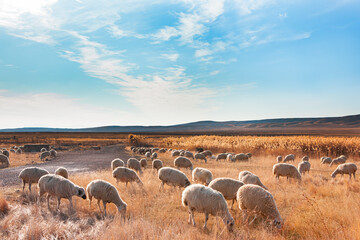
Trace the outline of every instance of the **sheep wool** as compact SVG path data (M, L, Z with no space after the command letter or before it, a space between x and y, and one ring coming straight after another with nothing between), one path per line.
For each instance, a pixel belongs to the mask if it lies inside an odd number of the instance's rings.
M27 182L29 186L29 190L31 193L31 187L32 183L38 183L39 179L43 176L50 173L48 171L42 168L34 167L26 167L28 168L24 168L20 173L18 177L22 180L23 184L23 191L24 193L25 185Z
M280 176L288 177L287 178L293 178L297 179L301 181L301 175L296 167L293 165L285 163L278 163L273 166L273 173L276 177L278 180Z
M231 210L236 199L236 194L239 188L244 185L244 183L240 181L230 178L216 178L210 182L209 187L218 191L222 193L222 194L226 200L232 200L231 208Z
M267 190L268 190L266 186L263 184L258 176L248 171L241 171L239 174L239 181L243 182L245 184L252 184L257 185Z
M216 156L216 161L222 160L226 160L227 158L227 153L221 153Z
M158 177L161 181L161 183L160 187L163 188L165 184L176 187L184 187L184 188L190 185L190 182L187 177L184 173L174 168L168 167L162 167L158 172Z
M127 187L128 182L136 182L140 185L144 185L135 171L126 167L117 167L112 173L113 177L118 181L116 182L125 182Z
M298 165L298 170L300 173L301 174L305 174L307 172L309 173L311 165L310 162L305 160L305 161L300 162Z
M125 165L124 161L119 158L115 158L117 159L112 160L111 165L111 169L113 170L117 168L118 167L126 166Z
M355 180L355 174L357 170L357 168L356 164L352 163L343 163L338 166L331 175L332 178L335 178L337 174L342 174L340 175L348 174L350 179L351 179L352 174Z
M206 156L206 155L202 153L196 153L194 156L195 159L198 160L204 160L206 164L207 161Z
M157 159L156 159L152 161L152 168L157 170L158 172L159 170L159 169L163 167L163 162L161 160Z
M144 158L140 160L140 163L141 167L145 169L147 166L147 160Z
M51 156L50 152L48 151L44 151L46 152L42 152L40 155L40 159L42 160L46 159Z
M68 179L68 173L67 169L63 167L59 167L59 168L55 170L55 174L58 175L59 175L67 179Z
M93 197L98 200L98 204L100 212L101 212L100 201L102 201L104 209L104 214L106 218L106 204L109 203L113 203L117 206L118 210L119 213L123 216L125 216L127 205L121 198L117 190L113 185L106 181L97 179L99 180L94 180L90 182L87 186L86 191L88 195L89 201L89 205L91 206L92 197Z
M204 168L196 167L192 172L192 180L195 182L199 182L207 186L212 180L213 176L210 170Z
M288 154L290 155L286 155L283 161L285 163L289 161L295 161L295 155L293 154Z
M0 154L0 162L1 166L0 168L5 168L9 167L10 164L9 159L6 155L2 154Z
M127 167L136 171L140 173L138 174L142 174L142 171L140 161L134 158L129 158L131 159L128 159L127 163Z
M186 157L181 156L177 157L174 161L174 166L178 168L187 168L191 170L193 170L193 165L190 159Z
M189 216L189 224L191 221L194 226L196 225L194 215L194 211L205 214L205 222L203 227L206 229L209 214L215 216L217 216L221 218L228 229L228 230L232 230L234 224L234 220L230 213L225 199L223 195L218 191L206 186L198 184L196 184L186 187L182 194L182 202L183 206L188 208Z

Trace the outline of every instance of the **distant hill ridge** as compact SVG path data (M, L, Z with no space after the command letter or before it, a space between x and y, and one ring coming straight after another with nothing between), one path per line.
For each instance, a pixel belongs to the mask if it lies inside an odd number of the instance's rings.
M336 117L306 118L287 118L271 119L242 121L226 121L222 122L216 121L201 121L175 125L167 126L105 126L89 128L50 128L32 127L8 129L0 129L0 132L112 132L135 133L178 133L205 132L209 133L214 132L280 132L288 131L293 132L313 132L325 130L347 131L348 132L360 133L360 114L348 116Z

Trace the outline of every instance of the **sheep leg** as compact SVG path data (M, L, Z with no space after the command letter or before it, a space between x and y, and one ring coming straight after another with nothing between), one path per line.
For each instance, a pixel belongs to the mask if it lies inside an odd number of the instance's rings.
M205 213L205 222L203 228L205 229L208 227L206 227L208 219L209 214L207 213Z
M355 171L353 174L353 175L355 181Z
M70 197L69 200L70 209L73 209L73 206L72 197Z
M60 202L61 198L59 197L58 196L57 203L57 207L58 211L60 207Z
M93 195L88 194L89 196L89 208L91 208L92 196Z
M103 200L104 212L105 218L106 216L106 202L104 201Z
M100 204L100 199L97 200L99 201L97 201L100 212L101 213L102 212Z
M50 197L50 194L48 194L47 197L47 202L48 208L50 211L50 205L49 201Z
M29 190L31 194L31 186L32 182L30 180L29 183Z
M232 200L231 208L229 209L233 209L233 204L234 206L235 199Z
M190 210L190 213L192 218L193 226L197 226L196 225L194 217L194 212Z
M23 179L23 192L24 194L25 185L25 181Z
M248 216L247 215L247 210L245 209L241 211L243 211L243 222L247 221Z

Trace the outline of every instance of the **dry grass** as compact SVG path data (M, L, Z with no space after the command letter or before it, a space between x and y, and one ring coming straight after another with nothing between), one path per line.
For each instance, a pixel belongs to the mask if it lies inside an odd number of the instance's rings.
M181 204L181 190L166 186L164 191L159 190L159 181L156 174L148 168L141 177L144 184L144 189L135 184L126 188L124 184L117 184L112 177L110 170L71 175L69 179L84 187L93 179L103 179L117 186L122 198L128 205L127 217L125 222L119 217L113 204L108 205L109 218L103 219L100 214L95 200L90 209L87 201L74 197L77 214L68 214L68 200L62 200L61 212L54 211L56 204L52 202L52 211L48 210L43 200L40 206L35 204L36 196L25 196L16 191L20 186L5 189L10 207L9 213L0 220L0 239L49 239L53 238L64 239L212 239L360 239L360 219L357 214L360 210L360 181L348 181L347 177L332 180L329 176L333 169L320 164L317 160L311 160L312 168L310 175L305 176L301 184L280 179L277 183L271 173L275 155L255 155L251 161L242 163L217 162L212 160L207 163L194 162L195 167L205 167L212 171L215 177L228 177L237 178L239 171L248 170L258 175L274 196L281 214L285 221L282 231L278 232L270 230L260 221L253 226L247 226L241 221L242 217L237 206L231 212L236 222L233 234L226 231L222 221L210 216L207 232L201 228L204 222L204 214L195 214L197 226L193 227L187 223L188 215L186 210ZM173 160L168 152L159 156L164 161L166 166L173 166ZM190 180L190 171L184 171Z

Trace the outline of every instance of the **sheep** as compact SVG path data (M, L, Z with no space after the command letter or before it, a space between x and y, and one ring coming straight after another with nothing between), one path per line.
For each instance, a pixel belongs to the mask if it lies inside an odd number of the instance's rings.
M18 148L15 153L18 154L22 154L22 152L21 148Z
M6 149L2 151L3 152L1 153L9 158L9 151L7 151Z
M161 160L157 159L156 159L152 161L152 168L157 170L158 173L159 169L163 167L163 162Z
M29 190L31 193L31 187L32 183L38 183L39 179L43 176L50 173L48 171L42 168L34 167L26 167L28 168L24 168L20 173L18 177L22 180L23 184L23 191L24 193L25 185L27 182L29 186Z
M237 160L242 161L248 161L249 159L247 155L243 153L239 153L241 154L237 154L234 156L234 160L237 161Z
M204 157L210 157L214 154L209 150L204 150L206 151L200 152L206 156Z
M332 160L329 166L331 167L331 166L335 164L336 165L345 163L347 159L345 158L347 157L343 157L341 156Z
M10 164L9 159L6 155L2 154L0 154L0 164L2 165L1 168L5 168L9 167Z
M42 152L40 155L40 160L44 160L43 159L47 160L47 158L51 156L51 155L49 151L44 151L46 152Z
M147 158L151 158L151 153L150 152L146 152L144 156Z
M47 205L50 210L50 205L49 200L51 195L57 197L57 209L59 210L61 198L65 198L69 200L70 205L70 209L73 209L72 196L77 196L86 199L85 189L81 187L76 185L69 180L61 176L53 174L46 174L40 178L38 183L39 191L39 197L38 201L40 202L40 199L43 194L48 193L47 198Z
M236 199L236 194L238 190L244 183L240 181L230 178L223 177L221 178L217 178L211 181L209 185L209 187L222 193L225 199L228 200L232 200L231 208L231 210Z
M151 156L152 161L153 159L157 159L158 155L155 151Z
M309 161L309 157L307 155L303 157L302 159L303 163L305 161Z
M40 152L44 152L48 150L45 148L41 148Z
M113 177L115 178L117 182L125 182L127 187L128 182L136 182L140 185L144 185L135 171L126 167L117 167L112 173Z
M273 174L275 175L278 180L279 178L279 176L286 176L288 180L288 178L294 178L299 180L300 182L301 180L301 175L295 166L290 164L284 163L278 163L273 166Z
M55 158L56 158L57 154L56 150L52 149L48 152L50 152L50 157Z
M216 156L216 161L222 160L226 160L227 156L227 153L221 153Z
M124 218L126 213L127 205L121 198L117 190L113 185L106 181L97 179L99 180L94 180L89 183L86 188L86 191L88 195L89 201L89 206L91 207L92 196L93 197L98 200L98 204L100 212L101 212L100 201L102 201L104 209L104 215L106 218L106 204L109 203L113 203L115 204L119 212Z
M322 164L331 164L332 160L330 157L328 157L324 156L323 158L322 156L320 160Z
M190 159L182 156L177 157L174 161L174 166L178 168L178 169L181 168L190 168L188 169L193 170L193 165Z
M199 182L207 186L212 180L213 176L210 170L204 168L196 167L192 172L192 181L197 182Z
M10 149L10 152L16 153L16 150L14 149Z
M144 158L140 160L140 163L141 167L145 169L147 166L147 160Z
M338 166L331 175L332 178L335 178L337 174L341 174L343 177L343 174L347 174L349 175L349 179L351 179L351 177L352 173L355 180L355 174L357 170L357 166L353 163L343 163Z
M159 150L159 153L165 153L166 151L166 149L162 148Z
M181 171L174 168L168 167L162 167L158 172L158 177L161 181L161 183L160 188L164 189L164 184L171 185L175 187L178 186L179 188L184 187L184 188L190 185L191 184L186 175L182 172Z
M194 154L193 153L189 151L185 151L184 154L185 157L194 159Z
M68 179L68 170L67 172L66 168L62 167L58 167L60 168L57 168L54 174L57 175L59 175L67 179Z
M252 184L257 185L264 188L264 189L268 190L268 188L263 184L258 176L248 171L241 171L239 174L239 181L243 182L245 184Z
M286 155L283 161L285 163L289 161L294 161L295 159L295 155L293 154L288 154L290 155Z
M140 161L134 158L129 158L131 159L128 159L127 163L127 167L136 171L140 173L138 174L142 174L142 171Z
M115 158L117 159L112 160L111 165L111 169L113 170L117 168L118 167L126 166L125 165L124 161L119 158Z
M252 153L246 153L246 154L249 159L252 158Z
M195 226L194 211L200 212L205 214L205 222L203 228L206 229L209 214L215 216L219 216L223 221L229 231L232 231L235 222L229 211L226 201L224 197L220 192L208 187L199 184L195 184L186 188L182 193L182 205L188 208L189 216L189 223Z
M252 211L256 212L260 214L264 217L272 221L273 226L281 229L283 221L281 217L277 207L274 199L271 193L263 188L257 185L250 184L246 184L241 186L237 192L237 200L239 205L239 209L243 212L244 221L247 219L247 211Z
M278 155L276 159L278 164L279 163L282 162L283 157L280 155L279 156Z
M231 153L227 154L227 156L226 160L230 162L233 162L234 161L233 154L229 154Z
M180 151L176 150L175 150L171 152L171 156L174 157L180 156Z
M307 172L309 173L311 165L309 161L304 160L298 164L298 170L300 173L301 174L305 174Z
M196 153L194 156L195 159L198 160L204 160L206 164L207 161L206 156L202 153Z

